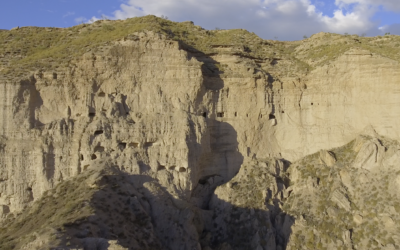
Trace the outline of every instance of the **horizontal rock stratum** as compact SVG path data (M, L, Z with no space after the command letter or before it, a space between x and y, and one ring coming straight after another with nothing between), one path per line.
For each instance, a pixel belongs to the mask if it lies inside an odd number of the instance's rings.
M64 29L25 27L9 31L0 30L0 156L0 249L258 249L396 249L400 247L400 195L400 123L400 36L368 37L320 33L302 41L286 42L264 40L244 30L205 30L191 22L177 23L151 16L118 21L99 21Z

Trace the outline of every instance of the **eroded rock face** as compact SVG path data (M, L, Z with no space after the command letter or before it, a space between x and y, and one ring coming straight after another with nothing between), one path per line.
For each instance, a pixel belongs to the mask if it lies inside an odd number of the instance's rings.
M294 217L295 223L291 228L291 235L287 249L297 249L300 242L306 242L308 248L328 248L365 249L375 246L384 249L389 249L400 244L397 234L399 228L392 222L400 220L399 211L399 198L395 187L399 172L399 166L390 164L390 161L397 157L398 142L381 137L360 136L347 145L332 150L337 157L337 162L330 166L320 162L316 154L307 157L291 165L288 171L292 185L287 189L291 191L284 203L283 210ZM306 188L310 179L315 181L315 189ZM376 160L375 155L379 155L380 160Z
M391 236L378 243L389 248L400 244L394 234L398 220L394 198L391 211L378 207L382 215L371 216L367 211L372 205L363 203L363 195L358 194L375 176L380 180L397 168L400 154L394 142L384 141L377 134L398 140L398 107L394 104L398 98L399 62L359 49L350 50L326 64L307 73L294 76L284 73L294 63L278 58L253 58L246 54L247 46L213 45L215 53L207 54L154 32L141 32L91 50L54 71L35 71L31 76L17 81L1 79L0 131L0 220L10 221L21 217L19 213L41 199L57 198L66 180L85 181L80 189L95 192L81 201L84 208L91 200L95 215L108 220L97 224L79 221L60 233L46 228L60 240L56 245L50 237L36 233L32 243L21 242L17 245L27 249L45 246L75 244L79 247L113 249L150 249L154 248L177 249L294 249L297 243L310 242L308 248L367 247L369 243L361 236L354 242L354 232L374 216L390 229ZM392 175L383 192L398 197L399 179L397 175ZM334 217L343 217L340 231L335 232L336 242L330 242L325 234L335 222ZM352 140L368 126L374 131L372 137L361 136L343 151L331 150ZM124 219L136 223L132 230L124 230L110 222ZM317 219L325 222L315 233L313 227ZM110 169L111 181L99 182ZM125 208L126 215L119 216L118 206ZM104 212L106 206L118 215ZM307 228L308 235L302 235L302 228ZM114 205L111 201L113 196L118 197ZM288 169L290 163L302 159ZM49 228L60 226L52 223ZM144 233L136 232L143 227Z
M282 211L282 203L287 184L288 186L286 172L287 164L278 159L271 159L260 161L253 161L246 164L241 168L239 173L228 183L217 188L210 202L210 208L214 210L214 222L209 234L212 240L209 242L202 240L202 246L217 246L228 245L234 249L284 249L289 239L294 219L292 216ZM281 170L276 172L277 168Z
M111 161L120 168L131 174L139 174L148 173L155 176L178 197L187 197L198 179L199 171L197 167L202 151L211 150L202 146L202 141L207 140L207 124L205 118L195 112L205 93L200 63L194 59L188 61L186 52L180 50L177 42L168 41L156 34L140 34L138 40L121 41L111 46L102 48L97 53L88 53L82 58L72 63L69 68L57 73L38 72L29 80L17 84L3 83L2 130L3 141L2 156L2 204L9 206L11 211L19 211L30 201L40 197L42 193L64 179L74 176L100 161Z
M299 80L283 77L275 78L262 70L264 66L237 53L241 48L225 46L218 54L209 55L181 50L179 43L150 32L137 34L131 39L122 40L88 53L56 72L36 72L31 78L17 83L3 82L3 100L1 128L4 144L2 157L4 166L2 176L4 189L3 204L9 206L11 211L18 211L56 183L79 173L98 160L111 159L115 164L133 174L148 173L157 174L166 187L179 196L188 197L199 180L205 176L220 175L227 181L234 176L246 159L280 157L293 161L309 153L347 143L370 123L379 134L397 138L397 105L386 105L395 101L399 68L398 62L359 50L349 51L328 65L318 68ZM223 64L223 72L214 66ZM274 67L279 68L279 62Z

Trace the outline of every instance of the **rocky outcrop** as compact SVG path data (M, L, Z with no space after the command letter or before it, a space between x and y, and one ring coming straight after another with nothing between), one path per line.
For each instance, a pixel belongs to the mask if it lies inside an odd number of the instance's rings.
M327 248L366 249L370 248L391 249L400 244L397 233L400 228L394 226L393 221L399 221L399 200L394 187L399 171L399 166L389 165L387 159L393 159L398 147L398 142L380 137L361 136L344 146L332 150L339 160L333 165L329 166L320 162L316 155L309 156L291 165L288 171L291 178L290 194L284 202L284 211L294 217L295 223L291 228L292 231L287 249L298 249L299 242L305 242L308 249L316 248L320 249ZM315 189L302 188L308 185L309 178L315 180ZM377 162L374 157L379 153L381 160Z
M29 74L12 77L5 73L0 78L0 151L0 220L4 223L1 246L17 249L37 249L49 247L95 249L295 249L301 245L306 249L341 248L365 249L378 246L390 249L400 245L396 232L399 219L399 197L396 191L400 186L397 166L399 162L397 109L399 69L398 61L357 46L350 47L333 57L314 61L304 56L310 45L324 46L326 34L319 34L304 42L282 43L262 40L242 31L234 34L237 40L249 39L248 44L225 43L230 31L205 31L191 23L173 24L163 20L150 27L156 31L140 31L92 46L58 66L32 70ZM25 50L4 51L0 47L2 72L13 72L16 60L26 63L30 57ZM76 32L50 29L45 32L67 32L69 37L80 39L79 34L90 34L91 29L106 30L114 37L112 22L101 21L89 26L78 27ZM17 32L28 32L26 27L12 31L5 39L9 45ZM387 233L374 235L366 229L373 227ZM213 43L206 46L197 41L209 37ZM129 21L122 21L129 29L133 24ZM27 225L23 231L17 231L21 224Z
M40 197L42 193L61 181L85 171L89 167L104 161L111 161L120 168L132 174L152 173L178 197L187 197L197 180L199 171L196 167L203 151L199 147L207 126L205 118L196 113L201 98L205 93L202 81L200 63L193 59L188 61L185 52L179 50L178 43L165 40L155 34L142 34L141 40L116 42L112 47L98 48L105 52L88 53L61 72L36 72L31 79L18 84L6 82L2 83L4 104L2 108L3 116L1 127L4 140L2 163L2 203L10 207L10 211L20 211L26 203Z

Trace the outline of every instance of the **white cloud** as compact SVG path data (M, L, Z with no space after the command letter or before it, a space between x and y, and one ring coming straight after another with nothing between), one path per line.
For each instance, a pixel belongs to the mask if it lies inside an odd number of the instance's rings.
M67 13L63 15L63 18L70 16L75 15L75 12L67 12Z
M400 34L400 23L394 23L396 24L386 25L381 27L378 29L382 30L382 33L387 33L387 32L391 34Z
M74 19L75 22L78 23L93 23L99 20L106 19L115 19L115 18L107 16L103 14L103 15L100 16L102 17L96 17L94 16L89 19L88 19L84 17L79 17Z
M191 20L196 24L208 29L213 29L217 27L224 29L243 28L254 32L264 38L270 39L277 37L281 40L293 40L300 39L305 35L309 36L320 31L340 33L360 34L365 33L372 35L380 34L382 31L378 29L378 24L370 20L380 7L400 11L400 0L335 0L336 8L332 16L325 15L309 0L204 0L200 1L192 0L126 0L110 19L121 19L152 14L158 16L168 16L170 20L177 21ZM91 20L99 19L94 16Z
M73 20L77 23L82 23L87 22L87 19L84 17L78 17Z
M377 7L381 6L386 10L391 11L400 12L400 1L398 0L335 0L335 4L339 6L346 5L355 4L373 7Z
M94 16L90 19L86 22L88 23L93 23L99 20L104 19L107 17L103 15L102 16L101 18L98 18Z
M322 21L330 31L334 32L339 33L347 32L352 34L362 32L360 33L373 30L376 24L370 20L373 16L375 12L371 9L364 6L355 6L352 12L346 12L342 9L338 9L333 13L333 17L323 16L321 18Z

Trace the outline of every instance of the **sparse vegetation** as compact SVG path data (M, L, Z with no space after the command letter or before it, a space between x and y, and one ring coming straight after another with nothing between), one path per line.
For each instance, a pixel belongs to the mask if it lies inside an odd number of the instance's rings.
M290 239L292 246L302 246L309 249L331 249L337 242L338 249L347 249L355 245L360 249L378 248L382 245L395 244L397 239L393 232L399 231L394 211L400 214L400 205L395 192L390 191L396 181L395 177L400 171L391 172L384 168L379 169L379 174L351 166L357 158L359 141L354 140L343 146L329 150L334 157L332 165L322 160L319 152L309 155L287 167L280 159L260 159L245 163L236 177L217 189L218 198L225 202L222 210L215 209L213 225L216 239L228 237L221 233L220 222L228 225L226 233L236 246L247 247L244 242L260 238L256 243L267 249L269 235L274 231L274 223L283 223L293 217L296 221ZM249 70L271 72L276 69L275 64L285 64L287 77L304 74L316 67L329 63L353 48L366 50L400 62L400 38L386 33L383 37L367 38L363 35L316 34L302 41L290 42L266 41L245 30L205 30L191 22L175 23L164 17L147 16L120 21L101 20L89 25L84 24L66 29L27 27L10 31L0 31L0 41L5 45L0 48L1 75L22 77L24 73L39 69L62 68L74 63L74 58L122 39L131 40L137 39L135 32L151 30L179 43L180 47L194 54L201 53L208 55L233 48L229 53L255 59ZM49 241L69 246L74 244L73 238L64 237L71 228L77 228L96 212L105 214L107 228L118 228L127 221L123 218L132 218L129 228L151 228L151 218L140 209L135 210L131 202L135 195L123 190L117 178L110 178L109 184L97 189L90 188L85 182L87 176L80 176L63 182L48 192L23 214L13 221L9 220L0 227L0 249L16 249L39 238L41 232L49 230ZM377 139L377 144L381 143L385 152L397 150L400 145L396 142L382 137ZM221 74L230 70L228 64L212 63L212 71ZM125 239L131 236L121 231L114 231L113 239ZM117 46L110 50L111 57L119 57L122 53ZM154 184L150 191L160 193L164 192L163 186ZM179 224L179 218L170 216L167 221ZM361 136L360 141L373 139L368 136ZM184 204L185 212L192 211L189 205ZM116 215L109 215L112 209ZM176 216L181 216L177 209Z
M358 245L357 249L365 249L378 247L377 243L385 245L390 244L396 245L392 238L394 230L389 231L381 218L383 211L388 211L387 207L393 206L399 213L400 209L398 198L391 198L389 194L391 193L388 181L391 177L383 169L379 175L367 173L362 170L352 168L351 166L358 152L354 151L356 139L345 145L331 150L337 159L336 165L329 167L325 166L319 162L318 153L310 155L291 165L289 172L298 171L301 177L291 184L300 190L289 197L283 207L284 211L298 218L304 218L307 225L300 234L306 235L305 230L311 228L318 232L313 243L310 236L302 239L296 234L290 241L291 246L306 245L308 249L322 249L328 246L324 243L334 239L339 239L345 243L343 233L348 230L352 230L351 244ZM385 148L398 147L395 141L380 137L379 141ZM364 173L370 181L365 183L355 181L361 172ZM358 143L366 142L374 139L368 136L361 136ZM349 209L345 208L343 199L350 203ZM332 198L336 190L340 190L341 195L336 194L336 198Z
M215 49L210 46L214 44L221 45L242 45L246 44L250 48L249 53L254 56L258 56L265 51L261 48L268 43L254 34L244 30L220 30L208 31L194 25L190 22L177 23L170 21L166 17L160 18L153 16L147 16L118 21L100 20L90 24L83 24L64 29L54 28L24 27L17 30L7 31L0 32L0 41L5 45L0 48L0 54L6 55L7 60L10 65L2 70L2 74L14 74L21 71L26 72L30 70L67 65L71 59L95 48L113 41L126 38L136 32L147 30L166 35L172 39L182 41L198 50L208 53Z
M92 214L94 210L91 206L85 204L85 202L89 202L95 190L89 188L84 181L84 177L80 177L75 180L68 180L61 183L54 189L50 191L39 200L35 202L33 207L29 209L26 214L22 214L15 220L10 220L2 225L0 229L0 249L13 249L20 247L36 238L35 233L42 231L48 231L50 228L61 229L67 224L75 223L87 217ZM50 236L55 236L50 233Z
M122 21L111 21L106 19L97 21L92 24L83 24L64 29L56 28L23 27L16 30L0 32L0 41L3 45L0 49L0 53L3 57L0 62L3 66L0 73L7 78L24 75L33 70L63 67L68 65L74 57L79 56L100 46L122 39L130 39L134 33L147 30L166 35L170 39L181 42L189 49L194 49L207 54L214 53L217 49L216 45L239 46L248 47L239 53L263 60L270 60L274 58L287 59L291 64L286 73L290 75L307 73L316 66L324 64L336 58L352 48L360 48L400 61L400 40L398 36L388 35L381 37L368 37L347 34L343 35L326 33L318 37L312 36L303 43L299 41L295 42L284 42L263 40L253 33L241 29L231 30L205 30L191 22L176 23L171 21L165 16L157 17L151 16L133 18ZM268 65L265 70L271 71ZM304 35L304 39L308 37Z

